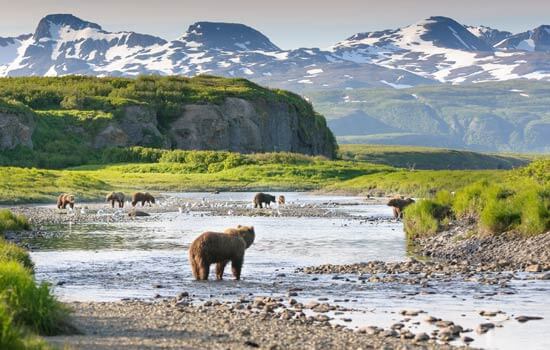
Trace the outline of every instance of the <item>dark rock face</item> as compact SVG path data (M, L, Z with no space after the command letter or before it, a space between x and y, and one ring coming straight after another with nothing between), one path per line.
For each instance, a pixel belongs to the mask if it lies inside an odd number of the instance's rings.
M493 51L492 47L480 39L475 36L462 25L451 19L446 17L437 16L435 17L430 17L424 26L427 31L420 37L424 40L433 42L435 46L454 49L458 49L468 51Z
M275 45L264 35L258 31L252 28L242 24L228 23L204 22L197 22L189 27L184 37L185 40L203 44L203 48L233 51L262 50L260 51L280 51L280 48Z
M496 45L497 48L507 50L520 50L527 51L550 52L550 25L542 25L532 30L525 32L513 35L506 39Z
M246 153L259 152L292 152L333 157L337 148L333 136L323 119L312 116L301 115L294 106L285 102L228 98L221 104L191 104L182 106L182 114L165 129L159 127L157 116L153 110L144 106L127 106L120 116L99 127L92 135L83 128L72 128L65 133L77 134L90 148L121 147L137 146L197 150L222 150ZM12 149L19 145L33 148L32 137L35 125L25 122L25 117L9 114L0 114L0 149Z
M32 134L34 130L34 124L25 120L27 118L21 118L15 115L3 113L0 113L0 150L9 150L21 145L29 148L33 148L32 138Z
M203 105L186 105L183 110L182 115L170 125L169 137L173 148L205 150L211 149L224 150L247 153L256 152L276 152L280 151L301 153L333 157L334 147L329 138L328 130L326 126L317 125L314 119L300 116L298 112L286 103L276 102L252 101L236 98L227 98L222 105L207 104Z
M99 30L103 29L99 25L94 23L85 21L81 19L70 14L54 14L43 17L40 21L34 34L34 39L39 40L43 38L51 38L51 26L67 26L74 30L81 30L86 28L90 28Z

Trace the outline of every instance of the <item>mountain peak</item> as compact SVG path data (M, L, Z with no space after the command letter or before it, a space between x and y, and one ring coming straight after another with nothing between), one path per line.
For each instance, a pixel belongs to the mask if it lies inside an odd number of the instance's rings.
M74 30L79 30L87 28L92 28L98 30L102 30L102 28L97 24L91 22L85 21L71 14L50 14L41 19L38 25L34 35L34 39L38 40L42 38L46 38L51 37L51 26L64 26L69 27Z
M423 27L425 31L420 37L424 40L433 42L435 46L468 51L493 51L492 47L484 41L473 34L464 26L451 18L443 16L433 16L418 23L417 26Z
M229 51L246 51L250 50L273 51L281 50L275 45L264 35L260 32L252 28L242 24L234 23L210 22L197 22L190 26L182 38L183 41L194 42L198 43L207 48L217 49Z

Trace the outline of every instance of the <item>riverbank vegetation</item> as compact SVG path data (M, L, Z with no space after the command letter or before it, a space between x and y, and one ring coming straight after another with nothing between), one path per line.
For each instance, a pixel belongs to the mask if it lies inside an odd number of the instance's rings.
M34 266L27 251L3 239L3 233L7 231L16 231L30 228L26 218L14 214L7 210L0 210L0 349L49 349L48 345L36 335L52 335L67 331L68 327L66 321L68 310L56 300L47 284L37 284L34 279L33 272Z
M452 220L464 221L475 225L475 232L482 235L493 235L508 232L513 232L526 236L541 234L550 230L550 160L543 159L535 161L526 167L508 172L496 181L489 181L485 179L474 182L452 193L445 191L438 191L433 198L424 199L406 208L405 213L404 225L409 238L432 235L441 230L445 229Z
M0 167L0 203L52 202L60 192L71 192L81 201L102 199L105 193L113 190L130 191L146 189L152 191L206 191L217 190L226 191L249 190L318 191L362 195L370 194L379 196L398 194L420 197L430 197L440 190L453 191L480 180L495 182L506 176L507 171L499 170L411 170L359 160L330 160L325 158L288 153L241 154L232 152L167 150L152 148L133 147L105 149L102 153L99 164L85 165L59 170L11 167Z

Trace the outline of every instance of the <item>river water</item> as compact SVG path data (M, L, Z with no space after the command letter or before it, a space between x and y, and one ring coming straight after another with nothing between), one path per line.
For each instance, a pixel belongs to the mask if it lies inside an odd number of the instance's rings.
M337 304L357 310L342 316L336 316L334 321L353 327L368 325L387 327L403 318L397 313L404 309L421 309L434 316L453 321L467 329L489 320L477 314L482 310L501 310L506 313L490 320L500 326L484 335L468 334L475 339L472 346L494 349L550 349L550 341L547 334L550 329L550 281L524 280L520 274L507 288L459 280L433 283L428 287L390 283L360 283L355 276L342 275L343 279L333 279L334 275L309 275L294 272L297 267L331 263L338 264L365 262L371 260L398 261L407 259L406 244L401 223L385 220L370 221L341 218L308 217L296 218L269 216L236 217L231 215L231 205L247 205L253 193L177 193L169 196L214 203L229 208L226 216L211 216L196 212L168 212L155 215L153 219L108 223L62 225L46 227L56 234L54 238L38 239L28 242L35 248L31 255L36 265L36 278L55 284L54 291L63 301L110 301L128 298L152 299L156 295L172 297L185 290L195 296L195 300L217 299L230 300L249 295L284 296L291 287L301 289L297 298L301 303L326 297L331 304ZM203 231L219 231L238 224L255 226L256 240L246 254L241 281L233 281L228 265L224 281L197 282L193 280L187 258L187 249L194 238ZM313 205L332 208L331 203L339 203L338 210L366 218L391 216L391 208L383 205L367 205L361 197L319 196L302 193L285 193L288 202L299 205ZM406 324L412 332L430 331L434 328L421 320L427 315L422 314ZM521 324L513 319L514 315L543 316L544 320ZM343 322L344 317L351 318L353 322Z

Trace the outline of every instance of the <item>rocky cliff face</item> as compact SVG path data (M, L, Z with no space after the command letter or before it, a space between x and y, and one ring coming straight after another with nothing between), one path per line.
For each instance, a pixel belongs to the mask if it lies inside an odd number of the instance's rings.
M171 124L168 136L173 148L208 150L206 149L226 150L245 153L283 151L333 157L334 147L331 139L331 135L326 126L318 123L315 118L303 118L297 110L287 103L266 101L257 101L253 102L237 98L227 98L222 105L186 105L180 117Z
M88 128L69 126L62 133L67 134L77 134L78 140L90 148L141 146L193 150L222 150L246 153L261 152L292 152L333 157L336 149L334 138L322 117L314 115L303 115L292 103L268 100L249 100L238 98L227 98L220 104L189 104L182 106L181 114L164 127L160 127L155 110L145 106L126 106L117 117L106 122L102 121L94 126ZM19 145L33 148L32 138L34 126L23 123L21 118L16 115L0 114L0 149L12 149ZM38 144L35 149L41 148Z
M32 136L34 128L34 124L25 118L21 118L16 115L0 112L0 150L10 150L20 145L25 146L29 148L33 148Z

